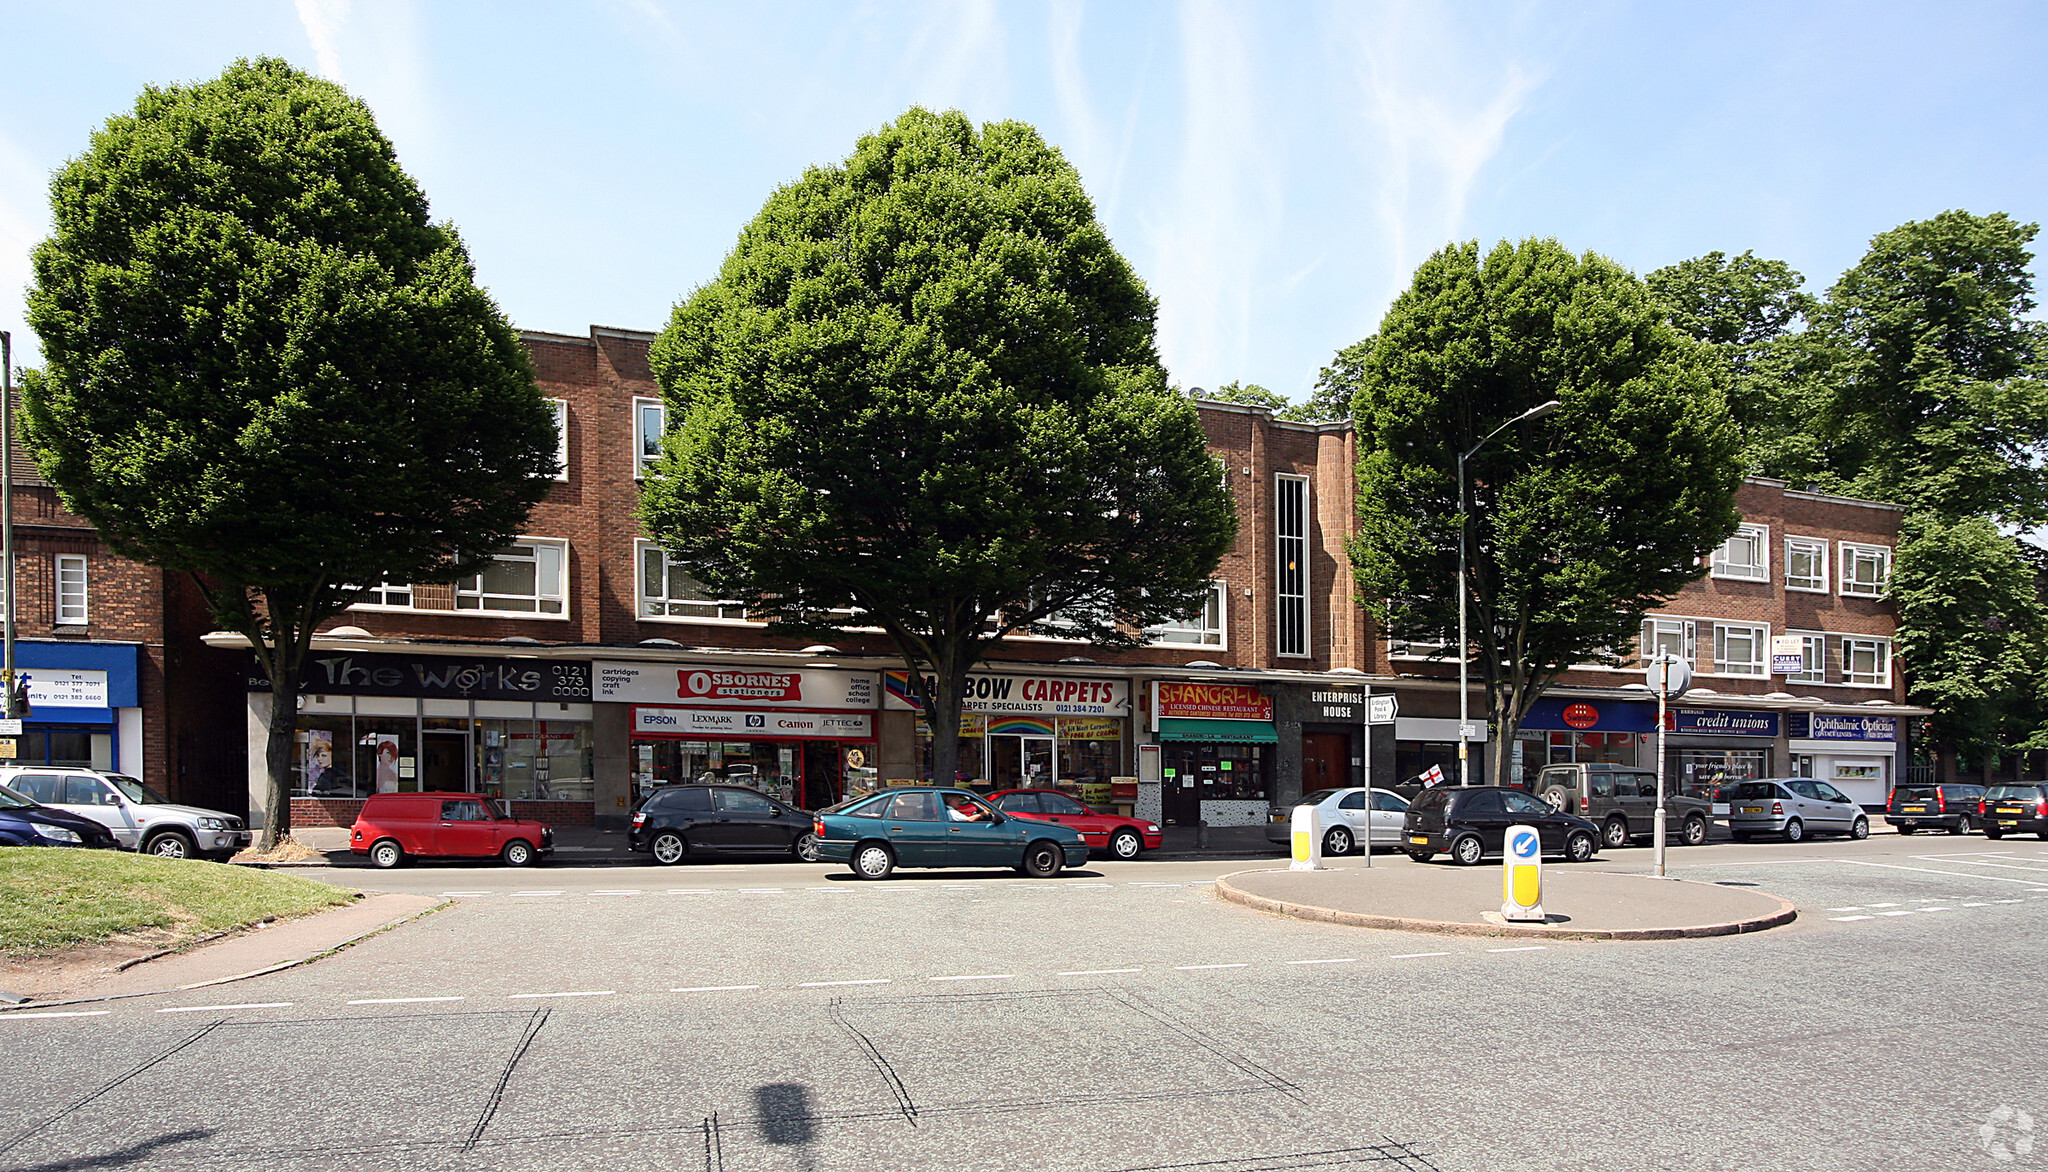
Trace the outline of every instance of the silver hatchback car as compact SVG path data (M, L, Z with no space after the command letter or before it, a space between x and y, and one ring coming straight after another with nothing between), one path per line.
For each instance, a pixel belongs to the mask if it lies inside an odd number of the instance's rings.
M1776 834L1793 843L1817 833L1841 834L1857 840L1869 837L1870 821L1861 807L1827 782L1814 779L1794 778L1741 782L1724 791L1728 796L1728 824L1733 838L1740 842L1761 834Z

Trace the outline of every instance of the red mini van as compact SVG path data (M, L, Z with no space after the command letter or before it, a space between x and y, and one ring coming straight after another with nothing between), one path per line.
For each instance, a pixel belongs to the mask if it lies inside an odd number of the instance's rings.
M553 830L542 822L508 818L493 799L473 793L424 792L370 795L352 828L350 851L368 856L374 867L393 868L414 857L499 857L509 866L527 866L553 851Z

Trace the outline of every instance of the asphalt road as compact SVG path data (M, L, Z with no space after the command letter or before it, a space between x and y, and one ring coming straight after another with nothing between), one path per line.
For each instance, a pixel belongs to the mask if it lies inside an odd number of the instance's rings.
M61 1010L95 1016L1 1017L0 1167L46 1171L109 1167L317 1169L1064 1169L1274 1172L1284 1169L1948 1169L2046 1165L2048 1116L2048 1060L2027 1026L2048 1019L2039 968L2048 910L2048 843L1941 836L1674 849L1673 874L1770 890L1802 905L1798 923L1755 936L1649 943L1549 943L1388 933L1272 918L1214 899L1206 882L1247 862L1109 863L1050 882L983 873L917 873L869 885L827 866L503 869L461 866L327 873L354 886L454 894L451 908L304 968L217 989ZM1648 850L1605 855L1596 867L1646 869Z

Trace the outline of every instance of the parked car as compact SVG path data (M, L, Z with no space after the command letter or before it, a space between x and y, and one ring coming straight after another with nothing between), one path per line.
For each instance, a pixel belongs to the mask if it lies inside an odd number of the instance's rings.
M1574 763L1548 766L1541 770L1534 791L1556 809L1583 817L1599 825L1605 847L1618 849L1629 845L1633 840L1654 836L1657 801L1657 780L1655 772L1607 763ZM1669 839L1685 846L1705 843L1714 806L1708 798L1684 791L1667 779L1664 802Z
M1409 801L1389 790L1346 787L1313 791L1303 795L1295 804L1270 806L1266 835L1269 842L1285 847L1291 845L1292 811L1302 805L1319 806L1324 829L1323 855L1335 857L1348 855L1361 844L1400 845Z
M40 804L16 792L0 786L0 846L30 846L79 847L93 849L118 849L118 844L110 830L100 822Z
M1535 826L1545 855L1560 855L1573 862L1586 862L1599 851L1599 826L1584 818L1558 810L1523 790L1506 787L1433 787L1418 794L1404 815L1403 848L1416 862L1425 862L1441 851L1447 851L1455 863L1468 866L1480 864L1484 857L1502 853L1507 827L1518 824Z
M1122 860L1135 859L1144 850L1159 849L1163 840L1161 828L1152 821L1118 815L1100 814L1063 793L1046 789L1013 789L990 793L986 800L998 810L1024 818L1058 823L1078 831L1091 850L1106 850L1110 857Z
M1988 789L1978 807L1980 822L1987 838L1998 839L2009 833L2034 833L2048 840L2048 785L2037 784L1994 785Z
M220 811L171 803L141 781L119 773L63 767L14 766L0 769L0 784L41 805L91 819L108 828L121 848L172 858L203 857L224 861L249 845L252 838L242 818Z
M1813 779L1774 779L1742 782L1728 791L1730 803L1729 824L1733 839L1743 842L1759 834L1778 834L1789 842L1799 842L1811 834L1825 833L1844 834L1857 840L1869 837L1869 820L1859 805L1825 781Z
M818 813L813 820L821 860L848 864L860 879L886 879L896 867L1011 867L1031 877L1054 877L1065 867L1081 867L1088 859L1088 846L1078 831L1063 825L1002 813L967 791L943 788L905 787L847 802Z
M653 792L634 813L628 843L631 850L649 853L657 864L674 865L695 857L725 854L787 854L804 861L817 861L817 843L812 817L751 789L736 786L691 784L664 787Z
M540 821L509 818L492 798L480 794L455 792L378 793L368 797L351 830L350 849L354 854L367 855L373 866L389 869L419 857L474 858L499 857L506 865L518 867L534 864L554 850L553 829Z
M1972 784L1943 783L1927 785L1899 785L1894 787L1887 804L1886 819L1901 834L1913 834L1923 827L1944 829L1951 834L1965 834L1971 832L1978 805L1986 796L1985 787Z

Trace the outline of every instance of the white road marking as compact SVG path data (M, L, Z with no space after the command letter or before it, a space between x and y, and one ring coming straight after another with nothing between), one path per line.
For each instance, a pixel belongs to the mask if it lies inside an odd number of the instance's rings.
M592 891L591 895L606 896L634 896L641 893L637 890L625 889L606 889Z
M1871 908L1881 909L1888 908L1893 908L1899 906L1897 903L1875 903L1867 906Z
M711 894L715 893L713 889L668 889L667 893L675 895L688 895Z
M1962 907L1967 908L1975 908L1989 906L1985 903L1981 902L1966 902L1961 904Z
M1357 958L1328 958L1326 959L1315 959L1295 960L1283 962L1289 965L1302 965L1348 963L1355 963Z
M559 896L566 893L561 890L530 890L528 891L515 891L510 894L516 896Z
M1844 922L1864 921L1876 918L1870 915L1848 915L1842 916L1829 917L1833 920Z
M781 894L785 890L781 888L766 888L764 889L739 889L739 893L748 894Z
M2014 904L2024 902L2023 900L2017 899L1998 899L1991 902L1998 904Z
M1012 973L996 974L952 975L931 977L927 979L935 982L948 981L971 981L1013 979L1016 975Z
M1154 882L1131 882L1129 886L1140 887L1182 887L1187 885L1180 883Z
M1914 914L1913 909L1907 909L1903 910L1887 911L1879 914L1889 917L1901 916Z
M1453 955L1451 952L1425 952L1427 953L1405 954L1396 954L1389 959L1405 959L1446 956Z
M1953 909L1945 906L1932 906L1918 909L1922 913L1930 912L1939 912Z
M804 988L812 988L867 985L875 985L891 983L891 979L865 979L863 980L848 980L809 982L802 983L797 987Z
M345 1002L350 1005L370 1005L426 1003L461 1001L465 997L459 996L438 996L370 999L358 999Z
M1206 964L1175 966L1178 971L1185 971L1219 969L1228 969L1249 967L1246 963L1225 963L1223 964Z
M290 1007L293 1002L275 1002L271 1003L249 1003L177 1007L157 1009L158 1013L203 1012Z
M1828 910L1838 912L1856 912L1864 910L1862 906L1851 906L1847 907L1841 907L1828 909Z
M1143 971L1139 968L1118 968L1114 969L1061 971L1055 975L1064 977L1121 974L1138 973Z
M445 891L439 894L444 897L484 897L493 893L486 891Z
M586 990L584 991L574 991L510 994L507 999L531 999L554 998L589 997L615 995L616 990Z
M1971 865L2037 873L2048 872L2048 868L2019 865L2015 863L2004 861L1994 862L1975 859L1964 859L1964 863Z
M2027 880L1993 875L1965 873L1881 863L1857 859L1842 859L1837 861L1847 865L1852 865L1926 873L1984 881L1995 881L2021 883L2034 882Z
M16 1012L0 1015L0 1020L13 1019L24 1019L71 1018L108 1015L111 1011L103 1010L91 1011L54 1011L32 1012Z
M1490 953L1503 953L1542 950L1546 950L1547 946L1522 946L1518 947L1487 949L1486 951Z
M1111 888L1115 885L1108 883L1078 883L1065 885L1072 888Z
M746 991L757 990L762 987L758 985L730 985L722 986L680 987L671 989L670 992L683 993L721 991Z

